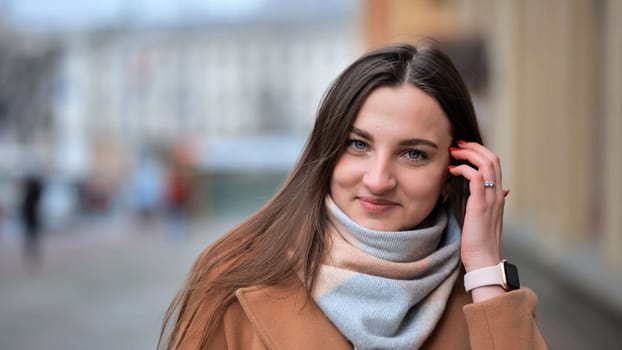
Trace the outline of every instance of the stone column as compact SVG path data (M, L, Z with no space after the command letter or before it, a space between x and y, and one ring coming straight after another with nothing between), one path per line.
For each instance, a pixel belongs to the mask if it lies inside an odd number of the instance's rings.
M595 87L596 61L596 9L593 2L576 0L556 0L548 1L526 0L522 1L501 1L492 3L492 25L488 28L492 42L493 79L491 87L494 112L498 121L494 126L495 136L492 143L504 160L505 184L512 189L507 212L512 219L526 221L543 234L542 240L551 239L554 247L580 239L593 232L593 204L595 165L593 154L596 150L594 140L596 105Z
M604 109L603 134L604 138L602 150L604 154L602 158L602 177L604 185L602 191L603 201L602 205L603 211L603 229L604 233L603 248L609 261L616 267L622 262L622 114L622 1L616 0L609 0L604 3L604 45L603 50L605 54L603 79L604 83Z

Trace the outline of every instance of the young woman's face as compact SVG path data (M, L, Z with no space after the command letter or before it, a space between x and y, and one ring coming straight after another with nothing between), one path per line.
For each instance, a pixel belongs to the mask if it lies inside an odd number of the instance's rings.
M332 174L330 189L333 200L341 210L357 223L369 229L385 231L395 231L415 228L425 220L434 208L445 186L450 158L448 150L452 140L449 122L438 102L411 84L404 84L398 87L381 87L373 91L364 103L354 122L349 138Z

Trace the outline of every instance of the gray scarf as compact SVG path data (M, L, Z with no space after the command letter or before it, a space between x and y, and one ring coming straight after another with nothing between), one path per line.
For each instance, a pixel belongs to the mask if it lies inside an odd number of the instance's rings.
M394 232L369 230L357 224L338 208L329 196L326 201L332 226L329 230L331 245L326 259L319 270L312 296L326 315L352 344L355 350L378 349L418 349L433 331L442 314L458 274L459 260L460 228L454 216L443 210L439 210L433 225L422 229Z

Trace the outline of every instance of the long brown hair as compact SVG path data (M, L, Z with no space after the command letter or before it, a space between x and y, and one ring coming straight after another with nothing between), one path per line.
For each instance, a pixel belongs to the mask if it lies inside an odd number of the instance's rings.
M346 144L351 127L363 103L372 91L381 86L398 86L405 83L413 84L438 101L450 121L453 139L482 142L470 96L463 81L455 67L443 52L433 47L420 48L407 44L397 44L374 50L359 58L340 74L327 91L319 107L315 124L301 156L287 180L269 202L252 216L211 245L198 258L185 285L175 298L166 313L160 339L170 349L183 339L189 325L178 320L192 318L191 312L196 312L195 301L209 300L215 311L209 316L202 334L201 346L206 344L227 307L234 301L236 289L254 285L274 285L300 273L305 289L312 290L315 276L326 250L327 244L324 234L327 216L324 201L328 193L333 169ZM459 221L463 222L466 200L468 196L468 183L461 177L450 177L448 202Z

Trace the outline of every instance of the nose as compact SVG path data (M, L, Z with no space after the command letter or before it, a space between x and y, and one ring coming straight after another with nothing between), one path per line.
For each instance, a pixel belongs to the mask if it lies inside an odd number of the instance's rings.
M381 194L393 189L396 185L397 181L393 173L390 157L383 157L370 158L369 166L363 178L363 183L372 194Z

